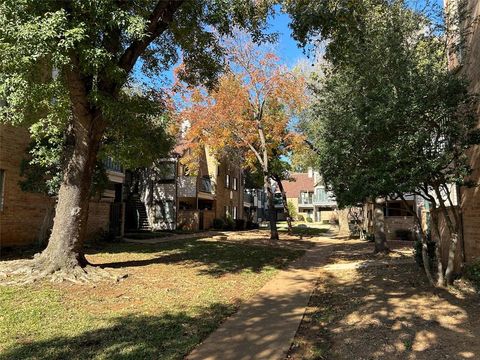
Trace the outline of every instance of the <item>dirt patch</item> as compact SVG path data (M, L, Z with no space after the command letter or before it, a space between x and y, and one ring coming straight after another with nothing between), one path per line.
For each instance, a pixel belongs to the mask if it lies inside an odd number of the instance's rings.
M393 254L380 258L371 254L371 250L358 244L352 244L331 256L332 261L348 264L377 259L382 262L382 266L359 266L327 267L322 270L319 280L289 354L288 359L473 359L480 359L480 320L479 311L480 297L469 289L456 288L449 291L430 288L424 275L413 261L408 262L408 258L412 256L409 248L398 247Z

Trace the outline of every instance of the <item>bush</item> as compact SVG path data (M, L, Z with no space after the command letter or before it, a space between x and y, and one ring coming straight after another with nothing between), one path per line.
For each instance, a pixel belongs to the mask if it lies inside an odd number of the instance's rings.
M328 224L326 225L330 224L330 220L323 220L322 223L324 224Z
M225 230L231 231L229 230L234 230L235 226L235 222L232 217L231 215L227 215L225 219L225 222L223 228Z
M314 222L313 221L313 220L310 216L306 218L306 221L310 223Z
M303 215L298 215L297 219L299 220L297 221L305 221L305 219Z
M433 270L436 258L435 251L436 244L434 241L430 240L430 236L427 236L427 252L429 260L429 265L431 270L432 269ZM422 243L420 240L416 240L414 246L414 250L415 260L417 264L421 267L423 267L422 248Z
M291 219L296 219L298 217L298 213L295 205L290 199L287 203L287 206Z
M213 228L219 230L224 228L225 223L223 219L219 218L215 218L213 221Z
M365 239L370 242L374 242L375 240L375 235L372 233L366 233L365 235Z
M478 260L472 264L466 266L465 271L465 278L466 278L473 282L473 283L478 290L480 290L480 259L476 259Z
M259 228L259 224L255 222L251 221L247 221L246 224L246 229L257 229Z
M395 231L395 235L397 239L404 240L412 240L412 234L410 230L404 229L398 229Z
M236 219L235 222L235 229L238 230L244 230L245 228L245 220L243 219Z

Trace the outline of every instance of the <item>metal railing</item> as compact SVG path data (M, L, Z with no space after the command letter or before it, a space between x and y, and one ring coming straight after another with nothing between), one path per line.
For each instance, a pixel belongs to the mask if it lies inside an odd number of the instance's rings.
M114 161L111 157L108 157L102 161L105 167L105 170L109 171L107 170L118 172L123 172L123 168L122 167L119 163Z
M337 204L331 193L323 191L321 191L314 194L313 199L313 204L316 205L333 205Z
M311 197L299 197L298 200L298 204L301 205L312 205L313 203L313 197L309 196Z
M213 193L213 190L211 180L210 178L201 178L200 180L199 191L207 193Z

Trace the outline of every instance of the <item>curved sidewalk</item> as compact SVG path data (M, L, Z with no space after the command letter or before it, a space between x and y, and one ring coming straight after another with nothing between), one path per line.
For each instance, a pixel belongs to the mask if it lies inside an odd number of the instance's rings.
M325 237L312 239L316 244L311 248L307 250L305 255L291 264L288 268L282 271L247 302L242 305L238 312L229 318L201 344L185 358L189 360L242 360L253 359L257 360L266 359L279 360L285 358L301 321L315 285L319 268L325 264L328 257L334 250L339 248L345 242Z

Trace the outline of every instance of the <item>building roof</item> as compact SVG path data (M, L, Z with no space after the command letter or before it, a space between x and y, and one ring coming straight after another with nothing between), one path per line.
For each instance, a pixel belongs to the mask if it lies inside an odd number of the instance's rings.
M309 177L307 173L290 173L291 177L296 181L284 181L282 182L287 198L298 197L301 191L314 191L314 176Z

